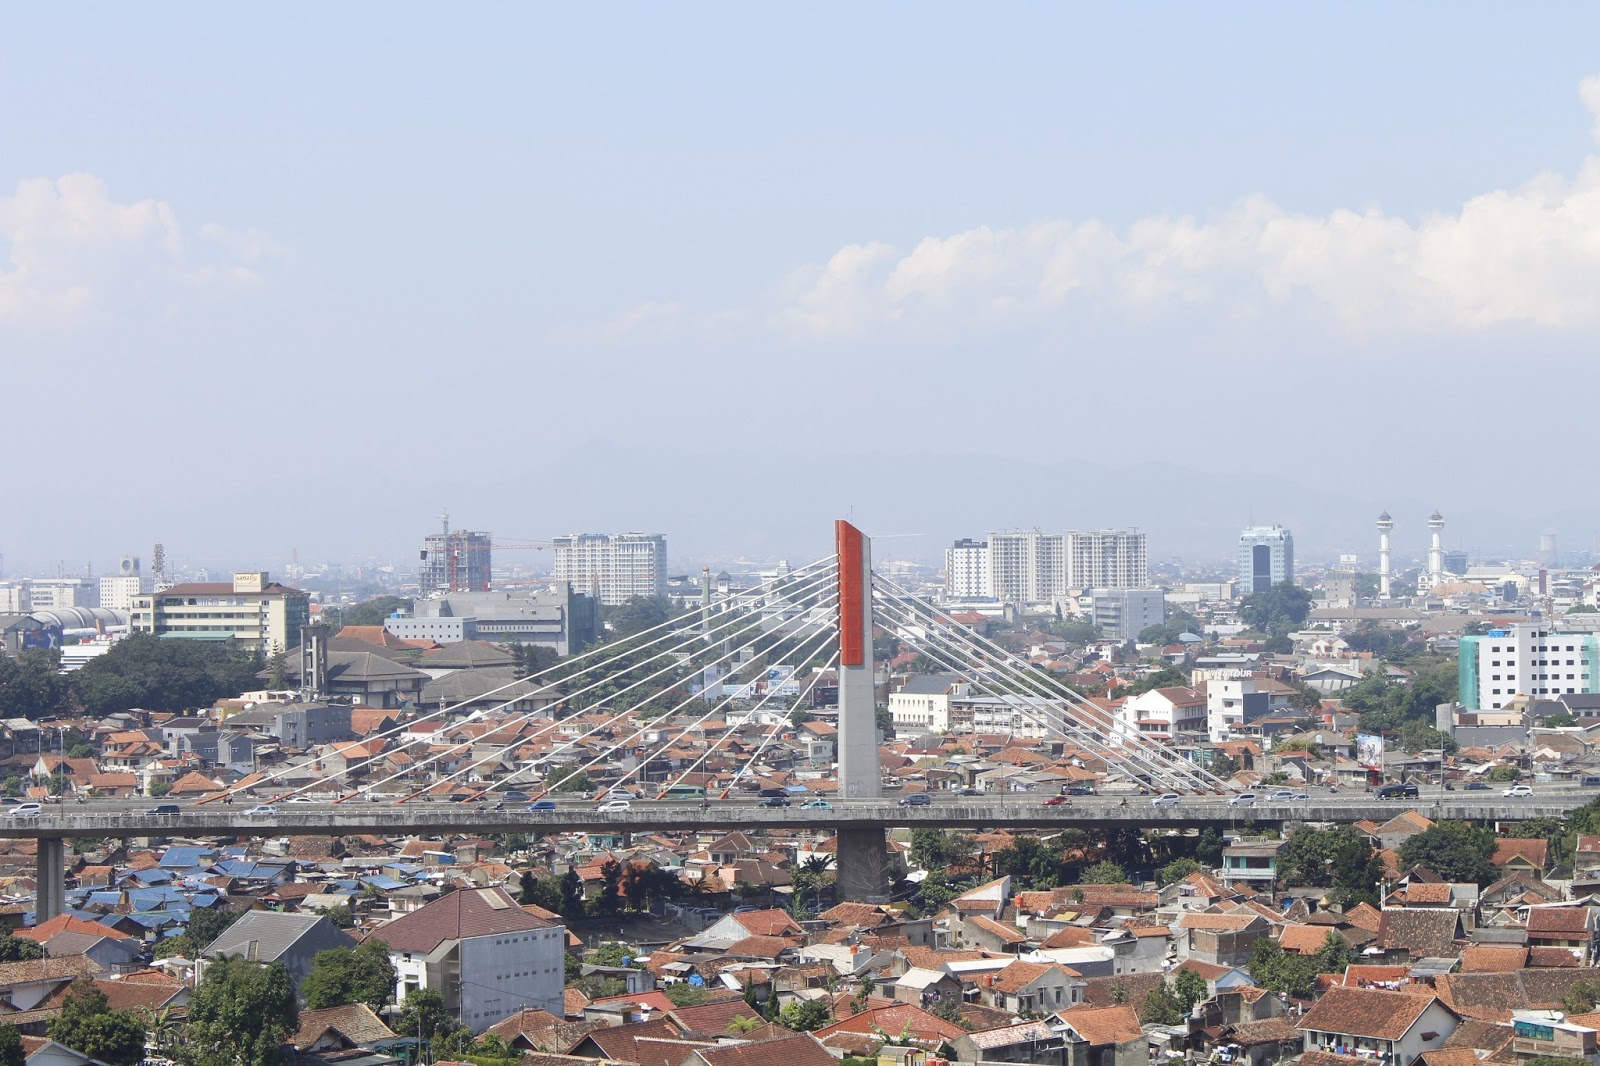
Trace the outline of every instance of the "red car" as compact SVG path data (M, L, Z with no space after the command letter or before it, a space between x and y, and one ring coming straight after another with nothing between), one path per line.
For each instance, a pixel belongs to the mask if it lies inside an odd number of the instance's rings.
M1070 798L1064 795L1056 795L1045 799L1042 804L1044 806L1051 806L1070 805Z

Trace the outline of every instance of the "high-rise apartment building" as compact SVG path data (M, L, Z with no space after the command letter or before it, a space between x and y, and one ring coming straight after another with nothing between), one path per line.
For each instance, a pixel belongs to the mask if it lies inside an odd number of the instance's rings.
M991 595L1004 601L1023 604L1052 602L1063 594L1066 588L1065 537L1061 534L1050 534L1035 530L991 532L988 539Z
M469 592L488 591L491 583L491 535L486 532L472 532L461 530L447 530L426 536L422 547L419 568L419 582L423 596L438 592Z
M1240 536L1238 557L1240 594L1245 595L1265 590L1278 583L1294 581L1293 537L1291 531L1279 525L1248 527Z
M1135 530L1100 530L1086 532L1070 531L1066 534L1067 586L1074 589L1107 589L1130 588L1141 589L1149 586L1146 534Z
M1543 623L1515 623L1481 635L1460 637L1458 648L1458 700L1465 709L1489 711L1503 707L1519 695L1541 699L1579 693L1600 693L1600 641L1594 633L1563 633L1549 630Z
M664 597L666 593L667 563L666 543L664 535L630 532L619 534L576 534L554 538L554 576L556 580L570 582L574 591L593 596L601 605L618 606L633 597Z
M99 604L102 608L125 611L131 610L133 598L143 592L150 591L150 582L141 572L140 559L136 556L125 556L121 559L117 574L100 577L98 586Z
M988 543L981 541L961 539L945 550L945 594L948 599L964 599L989 598L994 595L991 580Z

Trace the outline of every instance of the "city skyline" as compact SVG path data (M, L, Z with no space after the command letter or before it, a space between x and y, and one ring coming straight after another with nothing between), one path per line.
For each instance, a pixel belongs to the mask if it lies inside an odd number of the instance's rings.
M402 553L371 529L413 529L444 498L479 524L519 533L580 528L668 528L685 552L795 554L823 545L830 515L849 512L878 530L956 537L862 471L930 490L980 466L973 511L1012 521L1172 530L1170 552L1192 554L1252 511L1301 529L1306 553L1362 544L1342 515L1443 507L1468 545L1506 545L1553 530L1571 544L1592 543L1600 511L1540 464L1524 471L1507 450L1484 445L1480 387L1533 354L1545 379L1582 383L1592 371L1600 184L1594 132L1600 85L1589 50L1600 12L1568 5L1455 19L1453 6L1422 4L1402 12L1265 11L1234 24L1171 5L1154 34L1142 13L934 8L913 27L885 11L797 14L730 10L715 21L638 12L616 27L588 12L500 11L454 22L354 7L326 14L316 47L240 12L104 12L87 35L74 17L47 7L5 11L0 91L31 104L0 115L0 387L15 397L58 397L74 429L51 437L51 459L7 466L8 493L50 503L50 527L0 513L0 551L45 563L127 548L100 542L109 515L131 543L217 544L230 532L240 555ZM1023 514L1040 468L1081 495L1228 473L1248 488L1186 544L1194 501L1170 497L1070 514ZM418 429L455 416L426 384L447 359L486 386L469 394L477 425L530 420L547 444L527 453ZM169 426L214 419L223 401L262 427L253 461L206 447L126 447L142 414ZM1113 445L1038 426L1089 401L1131 423ZM806 507L772 531L762 486L812 467ZM1312 452L1282 446L1320 396L1336 402ZM375 471L347 444L377 426L395 466ZM1583 447L1580 419L1542 421L1545 447ZM1257 433L1215 432L1211 414L1246 409ZM700 428L681 408L715 391L716 429ZM781 429L789 398L815 392L805 420ZM323 450L328 478L305 478L294 458ZM902 408L945 424L905 436ZM676 474L667 500L635 474ZM208 92L149 71L189 69ZM1136 38L1146 62L1130 71L1122 44ZM1357 62L1361 80L1318 75ZM1487 480L1501 495L1473 513ZM723 492L683 491L709 475ZM1007 378L1030 382L1019 407Z

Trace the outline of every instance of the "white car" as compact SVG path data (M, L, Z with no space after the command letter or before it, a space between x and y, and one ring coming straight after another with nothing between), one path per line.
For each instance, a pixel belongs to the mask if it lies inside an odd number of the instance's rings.
M631 804L629 800L623 799L613 799L602 803L596 807L596 813L611 813L631 810Z
M1516 784L1504 789L1502 795L1505 797L1530 797L1534 795L1533 789L1529 785L1523 784Z
M41 804L34 802L20 804L12 808L7 813L10 818L33 818L41 816L43 808Z
M1181 800L1180 794L1175 793L1164 793L1155 797L1152 801L1153 806L1159 808L1178 806Z
M279 812L275 806L268 804L261 804L248 809L243 814L247 816L266 816L275 815Z
M1241 792L1229 798L1228 805L1233 806L1253 806L1258 796L1253 792Z

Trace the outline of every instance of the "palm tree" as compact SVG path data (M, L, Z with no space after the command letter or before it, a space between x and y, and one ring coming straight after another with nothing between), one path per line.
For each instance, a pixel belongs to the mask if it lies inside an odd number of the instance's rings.
M139 1011L147 1031L147 1043L151 1050L163 1053L180 1042L183 1026L180 1018L176 1016L171 1006L164 1006L158 1011L154 1011L147 1007L141 1007Z
M765 1023L760 1017L741 1015L732 1019L727 1026L727 1032L734 1034L744 1034L752 1032L762 1027Z

